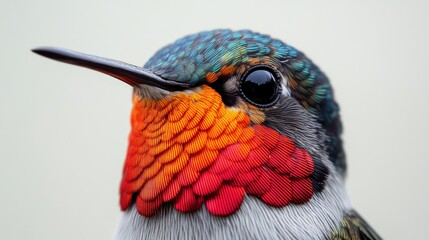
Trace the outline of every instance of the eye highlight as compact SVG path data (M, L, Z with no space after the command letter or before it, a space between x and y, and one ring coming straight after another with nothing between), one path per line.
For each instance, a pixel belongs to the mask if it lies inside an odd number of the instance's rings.
M250 69L243 75L240 86L240 92L241 96L249 102L256 106L261 107L268 107L273 105L278 99L281 93L280 79L280 75L275 71L271 68L267 66L257 66Z

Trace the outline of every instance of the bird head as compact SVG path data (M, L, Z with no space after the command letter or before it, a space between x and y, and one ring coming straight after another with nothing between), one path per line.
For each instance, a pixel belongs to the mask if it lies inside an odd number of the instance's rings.
M120 190L120 205L124 211L134 204L141 215L148 217L154 215L161 206L171 204L180 212L198 211L204 205L211 214L218 216L228 216L238 211L245 195L252 196L273 207L284 207L290 204L306 204L315 193L322 192L331 168L336 174L344 175L345 171L345 161L341 140L341 123L331 87L327 78L305 55L289 45L268 36L248 31L215 30L187 36L159 50L142 68L121 62L58 48L39 48L32 51L46 57L103 72L133 86L133 104L131 116L131 130Z

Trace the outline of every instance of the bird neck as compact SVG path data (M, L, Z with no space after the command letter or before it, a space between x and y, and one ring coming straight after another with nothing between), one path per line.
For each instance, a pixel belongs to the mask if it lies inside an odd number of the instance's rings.
M326 189L322 192L315 194L310 201L305 204L299 205L292 204L281 208L274 208L251 196L246 196L240 209L237 213L227 217L217 217L212 215L204 208L192 213L185 214L177 211L170 205L163 206L155 216L148 218L140 215L134 205L124 212L117 228L115 239L223 239L328 239L331 235L334 228L338 227L345 211L351 208L341 177L336 173L330 175L327 181ZM333 164L329 163L330 171L334 172Z

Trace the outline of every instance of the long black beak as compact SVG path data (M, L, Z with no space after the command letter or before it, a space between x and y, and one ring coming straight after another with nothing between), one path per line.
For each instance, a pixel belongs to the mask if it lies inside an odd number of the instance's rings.
M32 51L42 56L63 62L92 69L112 76L134 87L141 84L153 86L170 91L174 91L186 89L190 87L188 84L171 80L164 79L147 69L115 60L81 53L61 48L47 47L33 49Z

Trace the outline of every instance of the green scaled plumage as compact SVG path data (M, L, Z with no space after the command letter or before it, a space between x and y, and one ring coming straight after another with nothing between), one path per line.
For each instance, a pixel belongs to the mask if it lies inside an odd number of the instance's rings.
M365 221L358 213L354 211L350 211L345 215L340 227L334 231L333 230L332 239L337 240L358 240L362 239L371 240L380 240L382 239Z

